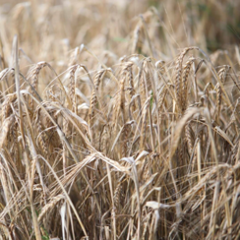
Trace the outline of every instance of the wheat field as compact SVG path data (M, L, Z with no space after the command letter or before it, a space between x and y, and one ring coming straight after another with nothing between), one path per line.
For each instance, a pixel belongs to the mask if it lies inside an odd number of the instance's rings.
M96 1L68 1L60 0L23 2L11 0L1 1L0 12L0 179L0 239L23 240L27 239L46 240L113 239L156 240L173 239L240 239L240 87L239 74L240 54L236 39L240 18L237 13L239 1L211 1L207 4L202 0L197 3L189 1ZM223 25L229 26L230 32L223 32Z

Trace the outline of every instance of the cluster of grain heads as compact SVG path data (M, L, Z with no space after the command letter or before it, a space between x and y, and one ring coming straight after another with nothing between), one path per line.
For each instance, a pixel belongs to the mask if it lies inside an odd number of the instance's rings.
M238 46L230 47L228 51L205 52L211 43L212 36L219 36L221 24L214 24L214 14L210 14L211 22L207 13L196 29L190 25L206 10L218 9L218 21L230 20L230 26L234 26L238 16L228 18L225 11L233 8L224 8L224 4L213 3L186 4L183 0L176 5L174 1L152 1L155 6L147 10L150 1L106 1L104 5L97 1L33 1L14 5L15 0L1 5L0 58L0 239L43 239L47 240L104 239L240 239L239 217L240 171L240 91L239 70L240 56ZM229 44L229 34L223 34L218 40ZM17 31L20 45L15 37L12 49L10 42ZM199 46L183 48L190 42ZM194 8L195 13L189 22L189 14ZM234 0L234 12L238 9Z
M220 235L236 239L239 234L238 220L240 168L239 119L240 98L231 98L231 91L225 87L227 82L233 82L237 92L239 84L230 63L220 67L214 66L198 47L190 47L183 50L177 57L177 63L172 58L165 61L136 54L125 56L108 68L98 60L100 66L88 70L85 65L77 64L71 65L60 75L48 62L39 62L29 69L28 77L19 72L19 90L14 86L7 86L5 80L17 74L14 69L5 69L0 73L1 78L0 178L2 189L0 200L2 208L0 214L1 232L2 238L19 239L62 237L68 239L93 238L108 239L142 239L179 238L216 239ZM48 79L52 79L41 92L39 82L40 76L44 84ZM147 33L142 20L141 27L147 39ZM48 67L48 71L41 72L44 67ZM190 50L199 50L191 52L192 56L188 56Z

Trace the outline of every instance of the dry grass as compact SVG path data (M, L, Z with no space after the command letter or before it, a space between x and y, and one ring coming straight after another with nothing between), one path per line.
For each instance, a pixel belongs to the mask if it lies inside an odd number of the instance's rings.
M2 239L72 239L240 239L240 233L240 119L239 48L232 45L228 46L229 52L220 50L214 53L208 52L207 35L208 30L205 22L199 23L203 29L193 30L186 19L190 10L179 2L176 10L172 1L165 1L163 18L157 1L153 1L154 6L148 8L148 0L135 3L106 1L104 6L97 1L46 1L42 3L35 1L17 4L12 1L1 7L0 92L1 97L0 130L0 234ZM212 3L206 6L211 10L216 7L224 14L222 4ZM181 19L173 20L173 9L180 12ZM180 27L184 31L176 32L177 20L184 22ZM223 36L222 47L227 42ZM207 14L202 21L209 19ZM229 43L234 40L229 36Z

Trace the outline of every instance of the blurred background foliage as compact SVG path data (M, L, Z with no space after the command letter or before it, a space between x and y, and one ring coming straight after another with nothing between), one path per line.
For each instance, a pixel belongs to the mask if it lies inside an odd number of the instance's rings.
M14 34L18 34L23 54L28 57L28 61L33 62L44 60L51 61L58 58L61 51L63 60L70 51L83 43L88 46L97 51L107 50L104 54L115 54L122 57L125 54L134 52L130 43L134 41L134 33L138 32L140 41L142 36L142 45L141 49L137 48L137 52L146 55L150 55L149 50L145 47L147 38L144 30L140 27L142 18L147 28L149 37L152 42L155 58L171 55L175 55L173 51L189 46L197 46L211 53L219 49L225 49L230 50L239 44L240 36L240 17L239 13L240 5L240 1L232 0L170 0L166 1L150 0L123 0L119 1L111 0L47 0L43 1L37 0L26 1L24 2L13 0L0 0L0 24L1 22L0 34L4 49L5 57L11 57L11 42Z

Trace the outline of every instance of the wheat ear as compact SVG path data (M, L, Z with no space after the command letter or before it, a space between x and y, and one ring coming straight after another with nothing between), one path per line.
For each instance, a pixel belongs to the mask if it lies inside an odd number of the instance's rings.
M188 52L190 50L195 49L192 47L188 47L190 48L185 48L181 53L178 58L176 62L176 66L175 71L176 71L175 82L175 94L177 101L178 106L182 106L182 68L183 60L185 56ZM180 110L181 112L181 109Z
M184 69L182 80L182 95L181 93L182 99L182 109L183 113L187 108L188 94L188 78L191 66L194 61L194 58L190 58L186 63L183 69Z
M47 64L46 62L40 62L35 65L34 66L31 70L29 74L28 79L32 86L36 91L37 93L38 91L38 80L39 74L42 68L43 68L48 65ZM33 109L34 105L33 101L34 100L30 99L29 104L30 108ZM34 94L34 93L31 89L32 94Z

